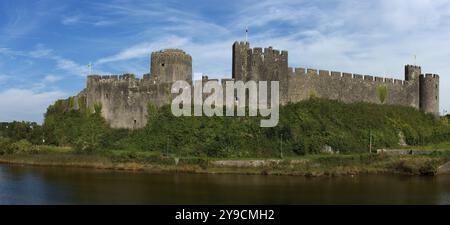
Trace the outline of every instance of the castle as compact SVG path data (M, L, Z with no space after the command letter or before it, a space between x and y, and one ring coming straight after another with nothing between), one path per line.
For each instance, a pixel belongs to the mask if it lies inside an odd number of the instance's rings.
M280 101L282 105L291 102L298 102L309 98L313 96L323 98L339 100L347 103L356 102L365 102L409 106L437 115L439 114L439 76L435 74L429 74L423 75L420 66L410 65L405 65L405 80L377 77L373 76L322 70L299 68L292 68L288 66L288 52L276 50L271 47L265 48L250 48L249 42L234 42L232 49L232 79L221 79L222 84L229 80L279 81L280 89ZM102 105L102 115L112 128L120 128L135 129L145 127L147 120L147 107L150 102L158 106L170 104L174 96L171 92L172 83L178 80L184 80L192 84L192 59L190 55L179 49L167 49L151 53L150 66L150 73L144 75L142 79L138 79L132 74L103 76L95 75L89 75L87 79L87 87L76 96L71 97L74 103L71 107L78 110L81 104L93 109L96 104ZM208 77L204 76L201 81L209 81Z

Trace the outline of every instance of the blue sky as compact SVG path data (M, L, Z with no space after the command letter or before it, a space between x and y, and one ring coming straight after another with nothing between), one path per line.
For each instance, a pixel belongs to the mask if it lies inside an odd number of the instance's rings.
M381 0L377 1L343 0L304 1L298 0L275 1L257 0L224 1L204 0L162 1L133 1L113 0L109 1L59 0L1 0L0 5L0 121L27 120L42 122L45 109L57 99L74 95L84 88L88 71L87 64L92 61L95 73L110 74L134 73L139 76L149 71L149 56L151 52L170 47L181 48L193 56L193 71L196 77L206 74L213 78L231 77L231 46L234 41L245 39L245 27L249 26L249 40L252 46L271 47L289 50L289 64L293 67L305 67L383 76L403 79L403 65L415 63L412 55L417 54L417 64L422 65L423 71L441 74L441 110L450 110L450 77L450 0Z

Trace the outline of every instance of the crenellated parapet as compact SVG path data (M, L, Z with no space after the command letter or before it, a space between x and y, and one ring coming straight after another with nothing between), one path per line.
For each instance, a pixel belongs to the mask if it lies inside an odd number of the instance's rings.
M280 51L271 47L263 48L259 47L251 48L249 42L235 42L233 45L233 63L232 76L235 80L250 81L248 80L259 81L279 81L281 102L285 102L288 98L288 74L288 52L284 50Z
M410 81L418 81L421 74L421 67L416 65L405 65L405 80Z
M256 81L261 80L278 80L287 79L288 57L288 52L275 49L271 47L263 48L259 47L251 48L248 42L235 42L233 45L233 60L232 77L237 80L252 80Z
M370 102L380 104L387 104L404 105L419 108L419 97L418 82L414 80L402 80L390 78L386 78L381 76L364 75L356 73L333 71L319 69L305 68L288 68L289 74L288 101L295 102L310 98L312 96L339 100L345 102Z
M150 73L152 78L158 83L170 83L179 80L185 80L192 83L192 57L180 49L167 49L151 53L151 68Z
M318 69L304 68L298 67L300 68L293 68L289 67L288 69L290 78L302 77L306 76L319 77L326 79L329 79L330 82L337 79L339 80L344 79L349 80L349 79L357 81L371 82L375 84L378 83L383 83L397 85L404 85L405 81L397 79L381 77L379 76L363 75L355 73L342 72L325 70Z
M439 76L435 74L422 74L422 67L414 65L405 65L405 80L395 79L390 76L377 76L309 68L294 68L288 67L288 52L275 49L271 47L261 48L251 48L249 42L235 42L233 46L232 67L232 79L211 79L206 76L201 77L203 82L212 81L217 81L225 88L226 81L279 81L280 95L281 104L301 101L313 97L333 99L349 103L354 102L365 102L408 106L423 110L429 113L438 114L439 108ZM151 53L151 63L150 73L144 74L142 80L132 74L114 75L91 75L87 77L87 87L77 95L60 102L69 109L91 109L97 104L102 105L102 115L113 128L120 128L137 129L145 126L147 122L147 109L149 102L159 107L170 103L174 96L171 92L171 85L178 80L184 80L192 84L192 57L181 49L167 49Z

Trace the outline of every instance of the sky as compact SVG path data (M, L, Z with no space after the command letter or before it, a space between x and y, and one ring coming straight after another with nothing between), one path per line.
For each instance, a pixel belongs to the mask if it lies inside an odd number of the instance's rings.
M231 77L231 46L235 40L245 40L245 29L248 25L248 39L252 47L269 47L289 51L289 66L322 69L404 79L404 64L421 64L423 73L435 73L440 75L440 111L450 110L450 30L450 0L316 0L287 0L283 1L259 0L230 0L136 1L114 0L105 1L67 0L1 0L0 5L0 121L27 120L41 123L47 107L56 100L75 95L85 87L89 63L93 63L93 72L97 74L113 74L134 73L139 77L150 71L149 53L166 48L181 48L192 56L194 79L206 75L213 78Z

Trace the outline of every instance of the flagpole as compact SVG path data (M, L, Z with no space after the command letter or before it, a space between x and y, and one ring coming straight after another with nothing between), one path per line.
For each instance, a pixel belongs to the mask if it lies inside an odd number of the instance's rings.
M93 66L91 62L90 61L88 65L89 71L88 72L89 74L87 75L92 75L92 68Z
M246 26L246 30L245 33L246 31L245 35L246 33L245 40L247 43L248 41L248 26Z

